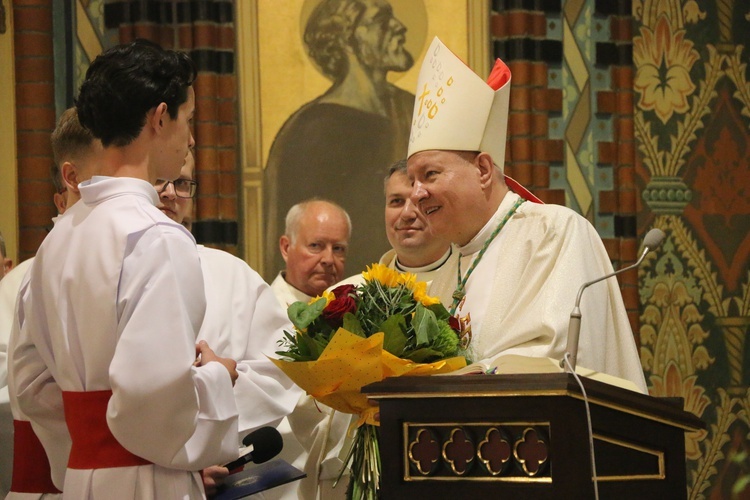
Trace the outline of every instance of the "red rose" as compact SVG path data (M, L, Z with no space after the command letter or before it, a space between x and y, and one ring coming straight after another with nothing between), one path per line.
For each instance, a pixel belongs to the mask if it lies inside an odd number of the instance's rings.
M348 296L352 295L356 295L356 286L349 284L345 285L341 285L335 288L331 291L335 297L337 299Z
M356 301L351 297L347 295L345 295L330 302L322 312L321 316L332 328L338 328L342 326L344 314L348 312L353 313L356 311Z
M448 319L449 325L455 332L460 333L461 329L459 321L456 317L452 316L451 315Z

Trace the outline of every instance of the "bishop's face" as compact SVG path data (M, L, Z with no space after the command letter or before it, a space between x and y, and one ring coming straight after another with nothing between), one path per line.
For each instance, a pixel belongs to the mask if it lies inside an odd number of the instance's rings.
M386 71L406 71L413 66L413 56L404 48L406 28L394 15L392 8L389 2L385 0L360 0L365 9L354 31L355 51L359 60L365 67Z
M483 212L486 208L486 196L482 188L480 170L474 162L470 160L471 153L430 150L416 153L409 158L407 164L407 174L412 184L411 199L426 219L435 234L459 245L466 245L485 223Z

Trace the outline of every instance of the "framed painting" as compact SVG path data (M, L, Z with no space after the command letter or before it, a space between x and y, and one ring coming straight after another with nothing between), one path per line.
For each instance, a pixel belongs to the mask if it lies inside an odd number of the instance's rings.
M237 45L241 126L244 259L269 281L284 266L277 246L287 210L297 202L314 197L328 199L344 207L352 218L352 236L345 274L357 274L388 249L383 220L383 179L392 162L405 157L418 72L431 38L438 36L481 75L489 70L489 0L318 0L261 0L237 3Z

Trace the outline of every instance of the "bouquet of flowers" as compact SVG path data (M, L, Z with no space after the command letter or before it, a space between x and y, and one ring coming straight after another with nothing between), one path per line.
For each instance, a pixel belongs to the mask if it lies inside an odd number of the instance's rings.
M288 314L295 328L293 332L286 332L278 354L286 359L272 360L298 385L318 401L342 412L360 415L352 447L346 460L352 475L346 497L356 499L374 499L378 497L381 470L375 409L360 392L362 386L393 376L446 373L466 366L466 359L460 355L458 324L436 298L426 295L426 283L416 281L416 275L400 273L380 264L375 264L362 273L364 282L358 286L344 285L313 299L309 303L297 302L289 307Z

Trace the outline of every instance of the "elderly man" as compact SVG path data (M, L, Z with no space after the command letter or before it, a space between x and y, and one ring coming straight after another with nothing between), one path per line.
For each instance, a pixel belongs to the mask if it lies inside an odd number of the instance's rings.
M290 209L286 218L286 230L279 242L281 253L286 263L286 269L276 277L271 286L278 300L285 307L296 301L306 302L340 280L343 273L351 230L351 222L346 211L334 203L325 200L311 199L297 204ZM318 498L344 498L345 487L341 486L333 490L332 485L344 462L338 457L352 416L339 413L324 405L315 403L311 397L302 394L295 409L278 427L284 439L284 447L280 456L305 472L307 477L299 482L264 492L262 499L305 499L314 500Z
M525 202L532 195L503 173L511 72L499 59L486 84L436 38L428 51L419 76L408 158L408 174L413 183L411 197L436 233L458 245L460 256L455 266L433 281L431 292L440 296L460 321L470 340L469 348L474 359L486 361L507 353L563 359L566 344L568 319L579 285L611 272L613 268L599 236L587 220L566 207ZM583 320L578 359L582 366L632 381L645 393L646 386L635 343L616 280L599 283L599 293L592 292L583 299Z
M286 264L286 269L278 274L271 286L278 300L285 308L290 304L297 301L306 301L319 294L342 278L348 250L348 243L351 236L351 222L346 211L335 203L326 200L312 199L296 204L287 213L285 234L280 237L279 244L280 251Z

